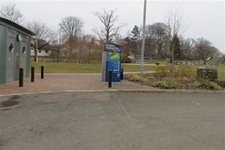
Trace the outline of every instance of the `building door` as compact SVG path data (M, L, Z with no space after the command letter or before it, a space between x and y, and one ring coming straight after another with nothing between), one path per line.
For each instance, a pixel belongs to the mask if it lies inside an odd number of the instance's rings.
M15 38L14 38L10 36L8 36L7 40L6 55L6 82L9 82L14 81L14 72L16 68L15 67Z

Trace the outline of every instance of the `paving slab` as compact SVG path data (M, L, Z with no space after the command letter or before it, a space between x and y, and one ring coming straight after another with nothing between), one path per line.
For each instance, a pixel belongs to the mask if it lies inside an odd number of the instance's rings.
M128 90L136 90L134 89L140 90L140 89L144 90L153 89L153 87L146 86L124 80L123 80L119 83L113 83L111 88L108 87L108 83L106 82L102 82L101 79L101 74L97 74L75 73L77 74L71 73L47 73L43 75L45 76L42 80L40 74L35 74L35 81L33 82L32 83L30 78L25 78L24 80L23 87L19 87L19 81L15 81L8 83L0 85L0 95L12 95L21 94L42 93L58 92L89 91L107 91Z
M99 73L45 73L44 78L45 79L41 79L41 74L35 74L35 80L33 83L29 77L24 79L23 87L19 87L19 81L15 81L3 84L0 85L0 96L19 95L27 94L46 93L69 92L102 92L109 91L114 92L118 91L127 92L160 92L191 93L224 93L225 95L225 90L197 90L175 89L161 89L139 84L139 83L132 82L122 79L120 83L112 83L112 87L110 89L107 82L102 82L101 74Z

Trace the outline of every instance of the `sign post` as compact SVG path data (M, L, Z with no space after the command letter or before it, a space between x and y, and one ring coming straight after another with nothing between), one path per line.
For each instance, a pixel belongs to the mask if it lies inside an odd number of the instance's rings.
M111 43L105 43L104 46L104 51L102 57L103 55L102 62L102 82L108 82L109 80L109 71L112 71L112 82L120 82L121 78L121 55L122 47L119 45Z

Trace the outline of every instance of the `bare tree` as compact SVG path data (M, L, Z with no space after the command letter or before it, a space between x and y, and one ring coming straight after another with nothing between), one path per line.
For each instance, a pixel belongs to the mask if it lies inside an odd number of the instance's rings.
M33 47L35 47L35 62L37 62L37 50L40 50L44 48L48 45L51 44L57 40L56 37L57 39L56 33L49 27L44 23L36 22L38 21L34 21L32 22L28 22L27 24L27 28L34 32L36 35L37 36L33 37Z
M24 20L23 16L21 12L16 6L16 4L14 4L8 3L10 4L2 5L0 11L0 16L4 17L5 18L10 20L19 24L23 24Z
M183 34L185 30L184 25L183 15L180 9L176 9L175 11L169 11L167 18L166 23L168 27L170 34L172 37L176 35L181 35Z
M108 11L104 10L102 13L98 12L94 12L94 15L97 16L103 25L104 27L98 30L99 29L95 29L93 30L97 35L100 39L101 40L103 40L107 42L111 42L115 36L117 36L120 29L126 25L127 24L123 23L117 26L115 24L118 19L118 16L114 14L116 10L112 10Z
M62 32L63 39L65 44L66 48L72 53L76 46L78 47L77 42L78 44L79 37L81 37L83 25L84 24L82 20L80 18L72 16L70 16L62 19L61 23L59 24L61 32Z
M191 39L191 38L186 39L180 38L181 40L181 46L182 58L185 59L189 59L189 60L194 58L193 51L196 43L195 39Z
M155 23L149 27L150 33L151 35L149 36L153 38L156 43L157 47L157 52L156 50L157 58L160 58L158 59L165 57L166 53L166 51L164 47L165 47L165 43L168 41L169 31L166 24L162 23Z
M168 28L169 34L169 44L168 42L170 49L171 47L171 51L172 67L172 76L174 76L174 54L175 42L173 42L173 40L176 36L177 37L181 36L184 32L185 31L184 24L183 15L180 9L175 9L175 11L169 11L168 15L166 19L166 23Z
M84 22L83 24L83 22L80 18L72 16L67 17L63 18L60 24L59 23L60 28L63 33L64 37L68 38L66 39L72 38L76 38L81 35Z
M208 41L203 38L199 38L199 40L198 38L195 46L194 49L195 58L197 59L201 59L204 63L205 65L207 60L207 59L211 59L215 57L217 57L218 53L219 55L219 50L217 49L213 46L212 46L211 42Z

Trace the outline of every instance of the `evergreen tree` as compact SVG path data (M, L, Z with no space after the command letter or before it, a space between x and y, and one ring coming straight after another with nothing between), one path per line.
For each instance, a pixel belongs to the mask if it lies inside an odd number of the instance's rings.
M131 35L130 42L129 43L131 44L129 44L132 50L132 53L135 55L140 55L140 33L139 29L137 25L136 24L133 28L132 32L131 30Z
M174 59L177 60L181 59L181 48L180 41L177 35L175 35L172 40L172 45L174 49Z
M131 32L133 34L132 37L132 38L136 40L140 38L140 33L139 29L137 25L136 24Z

